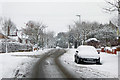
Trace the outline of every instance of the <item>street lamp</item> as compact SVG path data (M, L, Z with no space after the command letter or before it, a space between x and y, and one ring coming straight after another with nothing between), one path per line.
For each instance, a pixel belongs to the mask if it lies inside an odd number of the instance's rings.
M79 18L79 22L78 22L80 25L81 21L81 15L79 14L77 15L75 15ZM79 44L79 33L77 33L77 40L78 38L77 43L77 48ZM78 31L77 30L77 32L78 32Z
M75 16L79 17L79 23L81 23L81 15L77 15Z

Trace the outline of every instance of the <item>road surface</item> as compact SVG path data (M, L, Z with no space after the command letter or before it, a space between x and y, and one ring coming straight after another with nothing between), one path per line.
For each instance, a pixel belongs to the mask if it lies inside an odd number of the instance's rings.
M55 49L47 53L46 54L43 58L40 59L36 66L34 70L35 70L34 75L33 77L36 78L72 78L72 77L69 73L65 73L67 72L62 70L64 70L62 66L61 68L60 65L57 59L58 59L58 57L65 53L65 50L63 49Z
M76 72L69 69L71 68L67 68L70 66L66 65L68 66L61 64L61 63L59 59L59 55L60 56L66 52L66 50L62 49L54 49L52 50L47 53L45 53L45 55L41 58L40 59L36 64L34 67L33 72L31 77L34 78L45 78L49 80L51 78L64 78L64 79L66 78L68 80L70 79L73 80L74 77L75 80L79 79L77 80L92 80L94 79L92 78L86 78L86 79L81 77L81 75L85 75L84 72L87 72L89 71L89 73L92 73L87 75L89 76L90 75L98 76L103 75L97 72L90 72L91 71L93 71L86 68L88 67L80 67L78 66L82 73L80 74L74 73ZM116 80L118 79L107 79L96 78L96 79L93 80ZM38 58L41 56L36 56L36 58ZM86 70L84 71L81 70Z

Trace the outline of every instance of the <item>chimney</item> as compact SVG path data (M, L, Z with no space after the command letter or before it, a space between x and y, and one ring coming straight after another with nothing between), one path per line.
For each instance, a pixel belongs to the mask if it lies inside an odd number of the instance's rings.
M11 35L10 34L10 29L8 25L8 32L7 36Z
M16 29L16 37L17 35L18 29Z
M16 37L17 35L17 29L16 31Z

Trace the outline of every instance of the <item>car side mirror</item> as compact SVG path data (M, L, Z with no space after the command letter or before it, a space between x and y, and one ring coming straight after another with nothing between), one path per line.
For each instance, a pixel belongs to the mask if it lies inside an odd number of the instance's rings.
M78 51L75 52L78 53Z
M100 54L100 52L97 53Z

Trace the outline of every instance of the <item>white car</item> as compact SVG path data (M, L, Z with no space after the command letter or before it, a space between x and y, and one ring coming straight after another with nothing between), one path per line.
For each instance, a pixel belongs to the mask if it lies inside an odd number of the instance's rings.
M97 52L96 48L92 46L83 45L78 47L74 56L75 57L75 61L77 64L85 62L90 63L95 63L100 64L100 57L99 52Z

